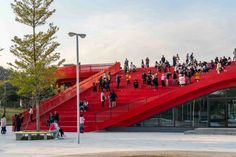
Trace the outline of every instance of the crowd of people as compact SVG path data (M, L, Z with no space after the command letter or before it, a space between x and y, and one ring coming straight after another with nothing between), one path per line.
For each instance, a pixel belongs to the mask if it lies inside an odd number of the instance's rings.
M62 138L64 136L64 132L62 128L60 127L58 123L59 123L59 113L56 111L52 112L50 112L49 116L46 122L46 125L49 127L49 131L53 133L55 139L56 138Z
M216 57L214 61L212 59L210 63L198 61L195 59L193 53L186 55L186 59L184 63L180 63L180 58L178 54L174 56L173 57L173 69L171 69L171 66L168 60L167 61L164 55L162 55L160 62L156 61L155 64L155 68L158 70L155 72L151 71L151 70L146 73L144 71L142 74L142 80L143 84L146 84L150 86L154 86L156 89L158 86L158 73L162 74L161 75L160 79L161 85L162 87L169 86L169 81L172 76L172 85L177 85L182 86L191 83L191 79L193 76L197 83L201 78L201 73L203 73L207 72L212 69L216 68L217 73L220 74L220 73L224 68L226 66L231 64L231 59L230 57L226 58L225 56L221 57ZM144 66L143 59L141 62L141 67L146 68L150 67L149 66L149 65Z
M108 107L111 108L116 106L116 102L117 96L115 92L115 91L110 89L110 84L112 79L112 75L111 72L106 73L105 71L103 75L104 76L99 77L98 82L98 88L96 82L93 82L93 88L92 86L93 92L101 91L100 95L100 99L102 108L104 108L108 98ZM87 101L81 102L80 106L81 106L80 110L83 111L87 111L88 107L88 101L85 99ZM115 80L116 78L116 87L119 88L120 86L121 76L117 74ZM109 95L107 96L106 97L106 92L109 92Z
M50 126L50 124L55 122L55 120L58 124L59 120L59 113L56 111L52 112L51 113L50 111L49 116L46 122L47 126Z
M136 71L136 67L134 63L133 65L133 62L130 63L130 67L129 65L129 62L127 58L126 57L124 64L124 70L125 74L129 72L129 71L134 72Z
M62 127L61 129L57 121L55 120L54 122L50 124L49 129L49 131L53 133L54 138L58 139L63 137L64 135L64 130L63 132Z
M172 58L172 66L163 54L160 61L156 61L154 66L156 70L144 70L141 77L142 83L147 85L151 87L158 88L159 86L163 87L167 87L171 85L174 86L182 86L187 85L192 83L193 77L197 83L201 80L201 74L209 71L210 70L215 68L219 75L224 68L224 67L231 64L231 57L226 58L225 56L221 57L217 57L209 63L204 61L199 61L195 58L193 53L187 53L183 63L181 63L179 54L174 55ZM101 91L100 97L102 109L105 105L108 98L108 104L109 108L115 107L116 105L117 94L116 94L114 89L111 89L110 84L111 84L112 76L110 72L104 72L104 75L98 79L98 88L96 82L93 83L93 92ZM132 75L131 74L136 71L136 66L131 62L126 58L124 62L124 68L125 78L127 85L131 85L131 79ZM146 59L141 59L141 68L150 68L150 60L147 56ZM116 74L115 78L116 88L119 89L121 81L122 75ZM139 88L139 79L136 78L132 81L134 89ZM106 94L107 91L110 94ZM85 105L80 105L83 106Z

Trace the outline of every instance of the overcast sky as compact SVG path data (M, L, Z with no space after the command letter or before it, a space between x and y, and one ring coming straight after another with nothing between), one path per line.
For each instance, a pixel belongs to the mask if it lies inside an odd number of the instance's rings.
M142 58L149 57L152 65L155 60L160 60L162 53L172 62L171 58L174 54L179 53L181 58L185 58L186 53L194 52L195 56L200 60L209 60L218 56L232 56L233 49L236 47L236 10L236 0L56 0L51 7L56 9L56 13L52 17L48 19L48 22L52 22L60 28L57 34L57 40L61 45L57 50L66 61L66 63L75 63L76 59L75 46L75 39L67 36L68 32L73 31L87 34L86 38L80 40L80 60L82 64L89 63L108 63L118 61L124 62L125 57L139 66ZM11 40L15 35L20 36L32 32L27 26L17 23L10 5L13 0L0 0L0 47L4 48L0 57L0 65L5 66L7 62L13 62L14 58L9 52L9 48L12 44Z

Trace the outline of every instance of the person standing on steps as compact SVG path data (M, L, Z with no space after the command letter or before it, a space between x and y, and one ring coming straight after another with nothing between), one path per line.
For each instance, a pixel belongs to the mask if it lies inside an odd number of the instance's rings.
M6 118L4 113L1 119L1 134L6 134L6 127L7 123Z
M129 72L127 72L126 77L127 85L131 84L130 83L131 75L130 76Z
M149 68L149 58L147 56L146 61L146 67Z
M142 80L143 84L146 84L147 79L147 75L144 71L142 74Z
M87 99L85 98L83 103L84 107L84 111L86 112L87 111L89 107L88 104L89 104Z
M236 61L236 48L235 48L233 53L234 57L233 56L233 61Z
M177 85L176 84L177 78L177 74L175 70L172 77L173 78L172 83L173 86Z
M171 74L168 70L166 73L166 87L168 87L169 83L169 81Z
M200 70L198 70L197 72L196 70L195 77L196 82L199 82L200 78Z
M161 77L161 79L162 87L165 87L165 77L164 72Z
M116 76L116 82L117 86L115 87L119 88L120 86L120 81L121 77L118 73Z
M29 111L30 119L31 123L33 120L33 109L31 105L30 107Z
M186 73L187 79L187 83L188 85L191 84L191 75L192 77L191 70L189 69L187 69Z
M20 130L24 130L23 129L24 115L23 117L22 113L19 114L20 122Z
M80 133L84 133L84 127L85 119L82 113L80 116Z
M57 120L55 121L59 122L59 113L56 111L54 111L54 121Z
M222 69L222 66L220 62L218 62L217 65L216 70L219 75Z
M116 100L117 96L114 90L112 90L112 92L110 94L111 103L111 107L116 107Z
M141 68L144 68L144 62L142 58L141 64Z
M102 91L100 96L101 100L102 108L104 108L104 106L106 98L104 91Z
M134 89L137 89L139 86L138 79L135 79L133 83Z
M155 88L158 88L158 81L157 72L154 76L153 80L153 84Z

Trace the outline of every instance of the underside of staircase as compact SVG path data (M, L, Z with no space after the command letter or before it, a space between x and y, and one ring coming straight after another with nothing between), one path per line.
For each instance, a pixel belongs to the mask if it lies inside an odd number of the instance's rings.
M162 112L196 98L218 90L236 86L236 63L232 61L232 64L226 67L221 74L217 74L216 70L210 70L209 72L201 74L201 79L198 83L192 78L192 82L190 85L186 85L182 87L176 86L172 86L172 79L169 80L169 87L161 87L160 79L161 75L155 68L138 68L135 72L131 72L131 83L127 85L127 84L123 70L120 70L120 64L116 63L92 75L81 82L80 91L80 96L81 100L86 98L89 103L89 108L87 112L83 112L85 119L85 132L96 131L110 127L118 126L121 127L127 127ZM59 124L65 132L75 132L77 128L76 86L72 86L65 91L40 103L40 122L42 130L47 130L46 121L48 118L50 112L56 111L60 114ZM103 76L104 72L111 72L112 74L111 89L114 89L118 97L117 100L117 106L111 109L108 106L108 102L107 100L103 109L100 100L100 91L96 92L92 92L92 82L97 81L100 76ZM145 84L142 84L142 73L151 71L158 74L159 86L158 88L151 87ZM29 122L28 118L28 114L27 110L24 114L26 119L23 127L27 130L35 130L35 118L33 122ZM116 74L121 75L121 86L117 90L115 79ZM133 82L136 78L139 82L139 88L134 90ZM106 96L108 96L110 92L105 92Z

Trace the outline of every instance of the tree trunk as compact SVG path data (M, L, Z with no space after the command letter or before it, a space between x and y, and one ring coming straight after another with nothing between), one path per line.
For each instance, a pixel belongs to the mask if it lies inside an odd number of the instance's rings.
M40 129L40 121L39 108L39 98L37 95L35 99L36 101L35 100L36 104L36 130L39 131Z
M23 107L23 101L21 97L20 100L20 107Z

